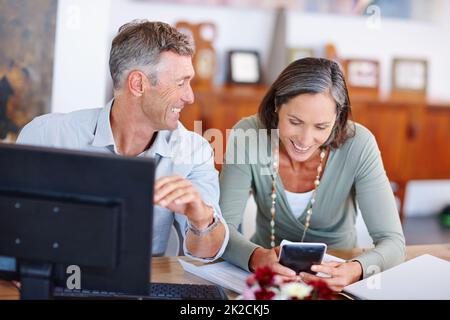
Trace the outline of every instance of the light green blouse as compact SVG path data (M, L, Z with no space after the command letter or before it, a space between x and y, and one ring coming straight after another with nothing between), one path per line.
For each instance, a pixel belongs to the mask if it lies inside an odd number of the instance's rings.
M393 193L383 166L379 150L374 137L368 129L355 123L355 135L347 139L341 147L335 150L331 150L317 192L309 229L306 234L305 242L324 242L332 249L348 249L356 247L356 233L355 224L358 205L375 246L354 259L360 262L363 268L363 277L367 277L378 271L382 271L403 262L405 257L405 241ZM238 141L236 132L252 133L263 127L256 115L243 119L235 125L229 139L225 163L222 169L220 180L220 207L230 230L230 239L223 258L247 270L250 257L254 250L260 246L270 248L271 197L272 176L268 173L272 172L270 148L270 139L263 139L261 135L256 134L258 143L252 142L246 144L244 149ZM284 239L292 241L301 241L306 213L306 209L298 219L293 215L285 194L282 182L278 177L276 183L276 215L275 222L276 246ZM251 190L257 204L256 231L249 242L237 229L243 220L244 210Z

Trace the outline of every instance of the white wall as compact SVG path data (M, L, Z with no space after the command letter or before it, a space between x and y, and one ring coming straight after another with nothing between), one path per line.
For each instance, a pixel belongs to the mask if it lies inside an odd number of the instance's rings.
M79 0L59 0L58 5L53 83L52 106L52 112L68 112L83 108L101 107L105 102L106 90L106 77L108 73L107 58L109 45L107 36L110 29L110 0L97 0L93 1Z
M211 21L218 26L218 36L215 43L220 67L215 81L221 83L225 77L225 51L235 48L254 49L261 53L263 65L267 64L267 59L274 21L274 11L263 9L252 9L218 6L179 5L150 3L133 0L59 0L56 40L52 110L65 112L81 108L102 106L111 95L111 84L108 67L108 56L111 40L121 25L134 19L161 20L172 24L184 19L194 22ZM381 78L382 94L388 94L391 80L391 61L394 56L427 58L429 62L429 98L439 100L450 100L450 40L450 1L443 1L441 20L436 23L414 22L403 20L395 20L381 17L381 28L377 30L370 29L366 26L367 18L361 17L313 14L303 14L299 12L289 12L287 18L287 42L289 46L321 48L328 42L335 43L340 54L345 57L375 58L381 61Z
M381 92L384 96L389 93L391 85L391 62L394 57L415 57L428 59L429 64L429 97L433 99L450 99L450 60L445 57L450 56L450 41L446 40L450 37L450 32L440 25L422 22L409 22L405 20L395 20L381 17L379 29L369 28L367 24L369 18L363 17L352 17L290 13L288 21L288 46L297 47L310 46L314 48L318 48L329 42L336 44L339 55L345 58L372 58L380 61L380 76Z
M445 206L450 205L450 180L422 180L420 181L413 181L408 184L406 189L405 198L406 199L404 209L406 216L426 216L440 213Z
M449 4L446 0L442 5L445 13L440 24L417 21L413 22L405 20L384 18L381 11L380 29L371 29L366 26L368 18L363 17L311 14L305 14L298 12L289 12L287 18L288 23L287 28L288 32L287 41L288 46L322 48L328 42L336 43L340 55L347 57L373 58L381 61L381 90L383 95L389 93L391 82L391 63L393 56L426 58L429 62L429 98L440 100L450 100L450 60L446 58L450 55L450 41L443 41L450 37L450 30L448 26L450 18ZM225 52L233 48L254 49L261 52L263 64L266 65L274 21L274 14L271 10L212 6L175 5L163 4L151 4L140 1L126 0L115 0L112 4L112 10L110 40L120 25L133 19L140 18L165 21L172 24L184 19L194 22L213 21L218 27L218 37L215 44L219 57L220 69L215 82L223 82L225 75Z
M110 40L121 25L134 19L142 19L157 20L173 24L181 20L185 20L195 23L208 21L212 21L218 28L218 35L214 44L219 60L219 68L216 82L221 83L225 80L225 55L226 51L234 48L245 49L252 49L260 52L263 62L266 61L270 44L270 37L274 20L273 12L268 10L214 6L184 5L150 4L141 1L125 0L114 0L112 4L112 15L110 33Z

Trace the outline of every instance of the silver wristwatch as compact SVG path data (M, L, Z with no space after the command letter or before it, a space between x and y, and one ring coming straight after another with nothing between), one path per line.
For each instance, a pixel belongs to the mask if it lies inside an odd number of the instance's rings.
M221 222L221 221L215 213L213 217L213 221L210 225L203 229L199 229L192 225L188 219L188 227L191 232L198 236L203 236L214 230Z

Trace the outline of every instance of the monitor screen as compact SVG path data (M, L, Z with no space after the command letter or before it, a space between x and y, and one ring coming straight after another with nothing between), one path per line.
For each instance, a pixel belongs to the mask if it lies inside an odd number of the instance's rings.
M20 280L27 276L47 270L52 286L65 287L74 267L79 268L81 289L99 290L141 295L148 293L150 275L151 241L153 218L153 207L154 161L148 158L126 157L108 154L14 145L0 144L0 278Z
M17 269L16 266L16 259L12 257L2 256L0 256L0 274L1 272L8 273L15 273Z

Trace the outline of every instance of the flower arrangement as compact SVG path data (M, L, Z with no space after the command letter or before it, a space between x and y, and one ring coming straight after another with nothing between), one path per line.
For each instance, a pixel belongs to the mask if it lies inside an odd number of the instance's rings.
M328 287L327 283L321 280L307 283L287 280L276 274L268 267L257 268L254 274L253 274L247 278L247 288L240 297L245 300L329 300L333 299L333 291Z

